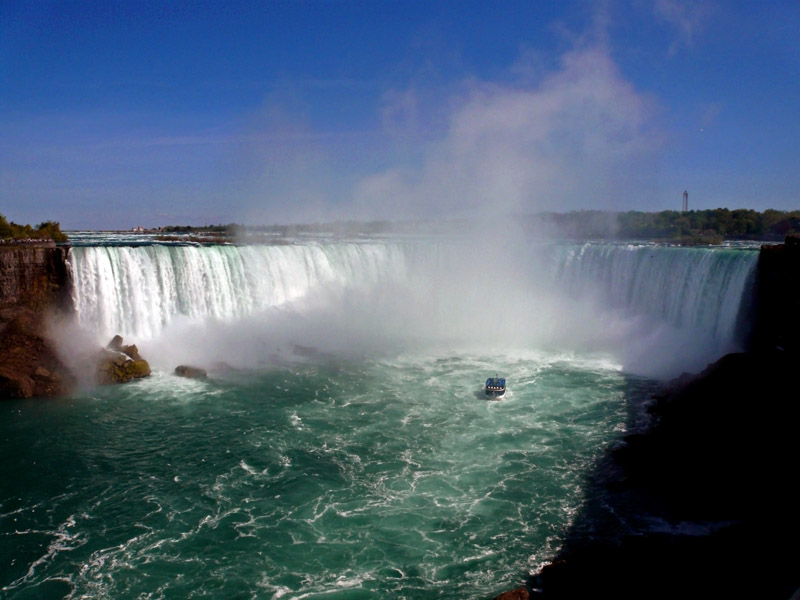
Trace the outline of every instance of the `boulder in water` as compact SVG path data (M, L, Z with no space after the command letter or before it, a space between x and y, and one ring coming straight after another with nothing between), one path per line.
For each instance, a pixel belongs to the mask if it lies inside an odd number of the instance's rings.
M96 381L101 384L123 383L134 379L145 377L151 374L149 363L140 356L136 345L123 346L123 338L117 334L111 341L106 348L100 351L97 356Z
M175 368L175 374L181 377L196 379L203 379L207 378L207 371L201 368L184 365L181 365Z

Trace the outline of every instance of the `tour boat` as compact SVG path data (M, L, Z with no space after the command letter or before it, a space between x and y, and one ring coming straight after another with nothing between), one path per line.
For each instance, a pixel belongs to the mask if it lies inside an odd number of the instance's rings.
M506 382L505 378L500 378L496 376L495 377L491 377L486 380L485 389L486 396L493 399L498 399L504 397L506 390Z

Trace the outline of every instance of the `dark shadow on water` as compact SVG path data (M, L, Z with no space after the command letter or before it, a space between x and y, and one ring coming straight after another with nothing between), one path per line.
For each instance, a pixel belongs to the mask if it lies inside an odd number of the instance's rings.
M617 600L640 598L703 600L707 598L787 600L800 585L800 549L796 546L800 525L791 489L800 457L794 433L800 414L792 382L785 376L797 365L785 357L736 354L724 357L697 379L670 388L631 377L626 384L627 433L600 456L584 481L585 503L566 534L559 552L552 562L527 580L533 598L593 598L601 588Z

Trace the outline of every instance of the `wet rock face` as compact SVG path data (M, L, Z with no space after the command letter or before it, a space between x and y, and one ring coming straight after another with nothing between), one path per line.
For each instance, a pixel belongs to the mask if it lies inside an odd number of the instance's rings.
M58 356L54 344L46 337L44 329L45 313L69 310L71 306L66 259L68 249L56 247L54 243L37 242L22 244L0 244L0 398L27 398L37 396L57 396L68 392L75 386L75 380Z
M750 343L751 349L759 351L778 349L796 355L800 354L800 321L797 317L800 312L800 234L790 234L786 239L784 244L762 246L759 256L756 276L755 293L751 318L753 327Z

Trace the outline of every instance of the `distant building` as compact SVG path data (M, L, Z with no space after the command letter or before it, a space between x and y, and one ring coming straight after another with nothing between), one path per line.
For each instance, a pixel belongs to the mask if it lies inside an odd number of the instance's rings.
M682 211L687 213L688 209L688 191L684 191L683 194Z
M142 226L134 226L131 231L135 233L142 233L146 231L146 230L147 229Z

